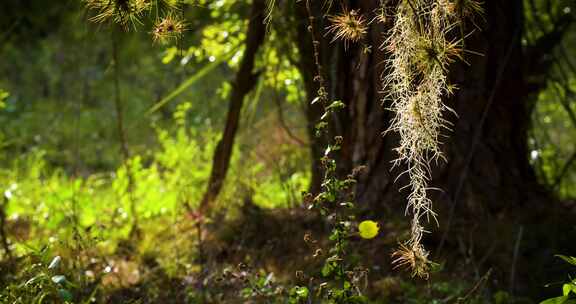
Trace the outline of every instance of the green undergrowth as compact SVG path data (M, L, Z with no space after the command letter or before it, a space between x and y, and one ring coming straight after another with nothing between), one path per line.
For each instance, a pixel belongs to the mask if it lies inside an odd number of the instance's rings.
M194 209L202 196L212 163L211 159L218 137L212 132L199 133L187 127L186 114L190 107L186 102L173 114L177 127L173 131L154 126L158 147L149 153L132 155L127 166L120 165L115 171L83 174L66 171L49 163L45 158L46 152L39 149L33 149L12 161L0 171L0 183L2 187L7 218L7 229L13 240L13 250L18 254L28 253L28 247L36 248L70 238L72 228L101 230L105 246L113 248L116 240L127 238L131 230L132 219L135 215L142 226L171 225L188 210ZM290 153L291 145L282 144L267 152L271 160L259 158L255 166L247 166L260 156L253 150L243 153L236 151L232 160L230 176L218 203L218 207L224 210L238 207L247 195L256 205L266 208L279 208L293 206L296 202L299 192L308 182L308 177L300 164L305 163L304 154L300 152ZM127 168L131 170L135 185L129 190ZM283 171L270 169L266 161L275 162ZM136 214L131 214L132 201L136 207Z

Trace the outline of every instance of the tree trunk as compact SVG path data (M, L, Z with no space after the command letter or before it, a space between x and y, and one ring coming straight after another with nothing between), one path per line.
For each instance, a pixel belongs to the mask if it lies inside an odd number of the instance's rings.
M451 81L460 88L447 102L458 114L458 118L446 112L445 118L454 123L453 131L442 145L448 161L433 167L431 186L441 188L443 192L431 193L439 218L440 226L431 225L425 241L435 257L441 259L444 252L459 252L466 258L472 258L476 271L486 271L488 266L504 266L495 272L506 279L513 272L519 273L510 277L510 288L513 292L516 285L527 283L542 286L550 281L529 281L530 276L521 276L533 272L532 277L546 272L543 260L553 258L555 241L562 242L553 235L555 226L545 226L553 221L554 199L538 184L528 159L527 133L530 126L530 91L524 78L524 51L521 43L524 18L522 0L486 0L484 4L485 14L481 32L477 30L466 42L466 48L484 55L465 55L469 65L462 63L451 65ZM364 54L358 46L351 46L346 51L340 43L330 43L325 31L327 21L318 18L316 28L324 30L317 36L322 38L321 56L331 100L342 100L347 107L332 120L331 134L345 136L338 164L344 175L357 165L367 165L367 171L359 180L357 186L358 205L366 211L366 215L387 218L404 213L407 191L398 191L408 181L404 178L394 181L403 168L391 169L391 162L396 156L392 149L398 145L398 135L391 133L381 134L388 129L393 113L385 110L390 104L382 103L382 77L386 72L385 61L387 54L380 48L386 38L386 31L394 21L391 17L386 24L372 22L365 42L372 47L370 54ZM317 95L311 38L300 34L296 40L301 56L299 67L304 79L309 101ZM349 1L349 8L358 9L371 20L381 0ZM321 111L318 105L309 105L307 111L310 135ZM313 160L320 158L326 138L315 139L311 149ZM306 30L306 12L302 3L298 7L297 14L301 33ZM319 164L314 162L311 191L317 190L320 182ZM523 264L523 257L542 255L535 264ZM510 267L517 240L519 261L516 267ZM538 253L530 252L538 241L545 241ZM316 16L321 16L321 3L315 6ZM524 227L524 238L518 241L520 227ZM394 7L394 1L387 1L389 6Z
M233 86L230 99L225 128L221 138L216 147L213 158L213 163L207 189L200 204L200 211L207 211L220 192L229 167L234 143L239 124L241 112L245 96L253 89L258 79L258 73L253 73L255 58L257 53L264 41L265 31L264 17L265 11L265 0L253 0L252 7L246 40L246 48L238 71Z

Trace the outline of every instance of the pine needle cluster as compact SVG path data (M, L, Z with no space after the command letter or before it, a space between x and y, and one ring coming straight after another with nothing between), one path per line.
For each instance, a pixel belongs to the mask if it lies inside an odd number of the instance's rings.
M443 103L443 97L451 94L454 88L448 81L448 67L456 60L462 60L462 39L450 40L454 28L461 25L462 18L481 11L480 4L474 0L404 0L399 3L394 18L394 24L384 47L390 52L390 58L387 62L388 73L382 81L389 94L385 99L391 101L390 110L395 114L389 130L400 134L400 143L396 150L398 156L393 166L403 166L407 168L401 175L407 174L410 183L405 187L410 189L406 212L412 215L410 239L393 254L396 266L409 268L414 276L426 278L432 263L428 259L428 253L421 243L424 232L423 220L437 219L427 192L433 189L429 185L432 164L444 159L440 146L444 131L451 129L451 123L444 118L444 112L455 112Z

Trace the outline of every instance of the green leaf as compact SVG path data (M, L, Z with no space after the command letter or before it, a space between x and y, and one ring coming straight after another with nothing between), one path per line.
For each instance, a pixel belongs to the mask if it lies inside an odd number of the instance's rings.
M570 292L572 292L576 294L576 284L573 283L575 282L571 282L569 283L563 284L562 291L563 289L563 295L565 296L569 295Z
M58 284L62 284L66 282L66 279L64 275L56 275L51 278L51 279L54 283Z
M343 287L345 289L350 289L352 287L350 283L351 282L345 281Z
M71 302L73 299L73 297L69 290L63 289L59 289L58 292L58 294L62 300L69 302Z
M503 291L499 290L501 291L497 291L493 296L494 302L496 304L505 304L510 302L510 294L507 292Z
M45 274L43 273L41 273L32 278L25 282L24 286L28 286L35 283L35 282L40 280L45 277Z
M555 255L555 256L560 258L567 262L568 263L572 265L576 266L576 257L561 255Z
M344 108L345 106L345 105L342 101L338 100L334 101L325 109L337 109Z
M304 287L297 287L296 292L295 292L299 299L300 298L307 298L309 293L308 288Z
M322 129L326 128L328 124L325 122L319 122L316 126L317 129Z
M328 156L332 150L332 147L330 146L328 146L325 151L324 154L326 156Z
M162 59L162 63L164 64L168 64L169 63L174 59L178 52L178 49L175 47L171 47L167 49L166 48L165 54Z
M53 269L57 268L61 261L61 257L59 256L55 256L51 262L48 267L48 269Z
M334 266L330 263L325 263L321 271L322 276L326 277L330 275L333 271L334 270Z
M0 89L0 101L2 101L9 97L10 95L7 91Z
M9 97L10 94L8 92L1 89L0 90L0 109L1 109L5 108L6 104L5 103L5 99Z
M571 291L571 287L570 284L563 284L562 291L563 289L563 296L567 296L570 292Z
M567 296L560 296L562 297L557 297L548 299L541 302L539 303L542 304L562 304L566 303L566 301L570 298Z

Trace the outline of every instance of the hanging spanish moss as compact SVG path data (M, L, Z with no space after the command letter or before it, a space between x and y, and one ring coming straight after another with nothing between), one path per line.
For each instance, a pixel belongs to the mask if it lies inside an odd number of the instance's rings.
M428 258L428 251L420 244L425 231L422 221L437 220L428 192L433 189L429 186L431 167L433 163L445 159L441 150L441 139L445 132L451 130L451 124L445 117L445 112L454 112L442 100L454 92L454 87L448 81L448 67L457 59L463 60L462 37L451 39L453 30L460 26L462 19L473 13L478 13L482 10L477 2L470 0L462 0L455 3L445 0L428 1L422 0L406 0L401 1L394 16L395 20L389 36L384 46L390 54L390 58L387 62L388 72L382 83L389 93L385 98L391 102L390 109L395 114L388 131L397 132L400 136L400 143L396 149L397 155L394 166L406 168L402 175L407 175L410 183L405 186L409 191L406 213L412 216L410 238L393 255L397 267L407 266L414 276L427 278L432 263Z

